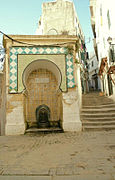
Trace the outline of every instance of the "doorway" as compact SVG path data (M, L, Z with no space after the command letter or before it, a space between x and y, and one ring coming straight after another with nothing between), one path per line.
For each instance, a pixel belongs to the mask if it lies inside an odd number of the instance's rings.
M107 75L108 81L108 86L109 92L109 96L113 94L113 89L112 82L110 76L111 75Z

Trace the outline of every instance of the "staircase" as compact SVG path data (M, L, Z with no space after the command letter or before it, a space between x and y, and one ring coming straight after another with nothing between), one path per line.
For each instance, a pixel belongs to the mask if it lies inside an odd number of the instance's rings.
M92 93L84 94L83 93L82 101L81 118L83 129L83 131L96 130L110 130L115 129L115 102L111 99L107 97L99 95L99 92L90 92Z

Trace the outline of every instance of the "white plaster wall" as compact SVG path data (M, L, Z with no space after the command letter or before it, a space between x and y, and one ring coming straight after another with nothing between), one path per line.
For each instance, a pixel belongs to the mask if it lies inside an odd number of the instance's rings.
M112 98L115 102L115 84L113 83L112 82L113 86L113 93ZM113 73L112 78L114 81L115 83L115 73L114 75Z
M92 74L93 75L97 73L98 75L99 67L99 62L97 60L96 56L94 52L91 52L90 54L89 63L88 61L89 67L89 71L88 69L89 75L89 79L91 83L92 86L95 87L95 82L92 78ZM101 89L101 85L99 75L98 78L98 89ZM92 60L93 62L93 67L92 64Z
M108 61L109 68L112 64L113 65L109 60L109 46L110 48L108 41L107 42L108 37L111 37L113 40L115 37L115 15L114 0L108 0L110 1L102 0L96 0L96 11L95 15L96 35L96 40L98 51L99 62L99 66L100 66L102 58L107 57ZM108 88L107 77L106 75L104 80L105 90L105 94L109 95L108 94ZM111 25L109 29L108 24L107 13L109 9L110 19ZM102 18L100 15L100 6L102 6ZM113 85L113 97L114 95L114 83ZM101 88L102 90L102 85Z
M79 111L82 107L82 89L81 82L80 69L80 65L78 64L76 65L75 74L76 78L76 82L75 82L77 87L78 99L79 105L78 103L79 107Z
M7 103L6 118L5 134L6 135L17 135L24 134L25 132L25 127L24 112L23 102L22 102L19 100L15 100L17 98L12 97L14 96L13 95L7 94ZM14 98L14 99L13 101L12 98Z
M99 66L99 64L97 60L96 56L94 52L93 51L90 55L89 62L88 64L90 64L89 72L91 72L98 68ZM92 64L92 60L93 62L93 67Z
M78 95L76 91L70 91L72 92L64 93L63 94L63 126L62 124L64 131L81 131L82 129L82 124L80 120L80 115L79 106Z
M14 108L11 113L8 113L6 117L6 121L5 134L8 135L17 135L24 134L25 130L25 125L24 121L23 108L22 106L17 106L19 107Z
M39 22L40 22L38 27L36 31L36 34L43 35L48 35L46 34L54 35L66 33L69 35L80 35L83 39L84 37L84 36L80 22L76 12L75 7L73 2L68 0L58 0L56 1L52 1L43 3L42 6L42 15Z
M54 29L59 33L57 34L62 34L62 32L67 31L68 31L68 34L72 35L76 35L76 31L74 17L75 19L75 14L73 6L73 3L69 1L58 0L55 2L43 3L42 10L43 26L43 34L48 34L49 30Z
M111 9L109 5L110 1L108 4L108 1L98 0L97 0L96 9L96 17L95 15L96 23L95 21L96 25L96 41L98 49L99 61L99 65L101 62L101 58L106 57L108 57L108 51L109 45L107 41L108 37L111 36L112 27L111 29L108 28L107 13L108 9L109 10L111 15ZM100 15L100 8L102 5L102 18ZM110 16L111 22L113 21L111 17Z

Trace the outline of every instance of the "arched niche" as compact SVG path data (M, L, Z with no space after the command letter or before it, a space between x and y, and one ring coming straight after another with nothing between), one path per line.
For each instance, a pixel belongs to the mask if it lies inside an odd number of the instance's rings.
M58 35L58 31L55 29L53 28L49 30L47 34L50 35Z
M32 62L24 69L23 76L22 75L23 84L25 88L24 95L25 93L24 100L24 111L25 121L29 126L30 127L36 126L37 124L36 113L36 109L40 106L44 104L44 105L49 107L51 112L50 117L48 120L49 126L53 126L51 125L60 122L58 121L62 119L62 109L61 111L62 103L62 93L60 93L60 89L59 91L61 85L62 77L60 69L53 63L48 60L36 60Z
M29 64L28 65L25 69L22 76L22 81L25 88L26 89L27 78L28 79L30 73L35 70L42 69L46 69L52 72L55 76L58 83L57 90L59 89L61 90L60 86L61 86L62 79L62 75L60 70L55 63L52 62L48 60L36 60L34 61Z

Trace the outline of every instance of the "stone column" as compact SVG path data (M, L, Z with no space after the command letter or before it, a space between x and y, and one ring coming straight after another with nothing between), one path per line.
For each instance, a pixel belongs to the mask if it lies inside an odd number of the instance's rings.
M82 129L82 124L80 120L79 104L77 93L76 91L69 91L71 92L63 93L63 130L66 131L81 131Z
M6 119L5 134L8 135L17 135L24 134L25 132L25 126L24 113L23 98L23 94L8 94L7 97L7 102L6 115Z
M76 73L76 82L78 90L79 104L79 109L83 108L82 107L82 90L81 83L80 70L80 66L81 65L77 64Z

